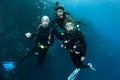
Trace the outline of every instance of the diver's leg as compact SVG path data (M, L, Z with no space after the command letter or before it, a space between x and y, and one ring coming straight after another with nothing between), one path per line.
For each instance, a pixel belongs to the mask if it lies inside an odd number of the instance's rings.
M71 52L70 55L73 63L78 69L79 67L77 57L77 55L76 54Z
M77 58L77 62L78 62L77 66L82 69L92 68L90 69L95 70L95 68L93 68L91 63L86 64L82 63L85 61L81 61L81 56L82 58L81 54L78 54L76 58Z
M86 64L82 64L84 63L81 61L82 65L81 64L80 68L85 69L90 68L90 66Z
M89 63L88 64L84 64L79 68L85 69L89 68L95 71L97 70L91 65L93 64ZM82 63L83 63L83 62L82 61Z
M78 57L77 54L73 53L71 53L71 58L73 63L76 67L76 69L68 76L67 80L74 80L78 74L80 70L77 58Z
M83 68L81 69L90 68L90 66L82 63L84 62L82 61L81 60L81 55L80 54L72 53L71 54L71 58L74 65L78 68Z
M37 65L40 66L43 64L43 63L45 59L47 51L47 49L42 50L40 49L38 53L40 54L38 54Z
M21 59L18 61L17 65L21 64L23 61L29 57L35 53L33 52L37 52L36 51L37 46L35 44L32 49L30 49L29 53Z
M77 60L78 64L77 63L77 68L85 69L89 68L95 71L97 70L92 66L92 64L91 63L85 64L84 64L82 60L81 62L81 56L79 56L81 55L77 56Z
M81 54L76 54L77 58L76 56L77 61L76 59L77 63L78 64L76 64L78 68L87 69L85 68L90 68L90 66L86 64L83 64L83 61L81 61L81 56L82 58Z

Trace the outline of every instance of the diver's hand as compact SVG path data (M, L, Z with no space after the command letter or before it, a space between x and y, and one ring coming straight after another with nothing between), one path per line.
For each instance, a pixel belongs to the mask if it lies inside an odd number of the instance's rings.
M79 23L76 27L80 27Z
M51 40L51 35L50 36L49 34L48 39Z
M84 61L85 59L85 57L83 55L81 58L81 61Z
M24 35L28 38L30 38L32 34L29 32Z

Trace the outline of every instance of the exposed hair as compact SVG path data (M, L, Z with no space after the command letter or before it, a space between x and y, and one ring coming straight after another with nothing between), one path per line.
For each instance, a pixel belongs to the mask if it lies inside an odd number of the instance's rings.
M74 23L73 19L69 16L67 15L66 14L66 18L64 22L64 25L69 22L70 22Z
M62 9L64 12L64 7L60 5L58 5L54 7L54 10L57 11L58 9Z
M60 2L56 2L55 7L54 5L54 9L56 12L59 8L60 9L64 10L64 7L63 6L58 3Z

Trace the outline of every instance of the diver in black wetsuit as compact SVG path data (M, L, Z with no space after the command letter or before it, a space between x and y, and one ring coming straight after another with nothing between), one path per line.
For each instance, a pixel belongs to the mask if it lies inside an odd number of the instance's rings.
M66 18L70 18L73 22L73 19L69 11L65 10L65 8L61 5L60 5L58 1L57 1L54 7L55 13L55 15L52 21L52 25L53 24L56 26L54 27L59 27L63 29L64 30L65 30L64 26L64 22ZM76 27L80 27L86 25L84 24L80 21L76 21L75 24L76 25L78 26Z
M70 54L73 64L77 67L75 68L91 68L92 69L93 68L91 63L87 64L89 65L83 64L84 59L85 61L86 47L86 43L84 37L84 36L80 30L75 26L73 20L72 22L70 18L67 18L65 21L65 25L64 23L66 31L61 35L60 33L56 33L58 34L58 38L64 43L60 46L66 48L67 51L71 53Z
M87 68L91 67L88 65L84 65L83 62L85 58L86 50L86 43L84 39L84 35L79 31L75 30L71 31L72 29L72 27L70 31L69 29L71 28L66 27L67 30L64 34L64 43L63 41L64 46L70 53L71 58L74 65L78 68ZM68 25L72 25L73 24L67 23L67 27Z
M83 63L85 59L86 51L86 43L84 37L84 36L80 30L80 29L77 28L77 26L75 26L74 22L70 21L72 20L68 18L68 19L65 20L65 28L66 30L62 36L61 34L59 38L63 41L63 42L62 46L60 46L66 48L66 49L70 54L72 61L76 68L70 75L68 78L68 80L73 80L75 79L77 75L80 70L80 69L84 69L89 68L95 71L97 70L92 66L92 65L91 63L85 64Z
M9 61L2 62L2 64L5 70L9 70L13 69L17 66L19 65L25 60L29 57L34 54L36 54L38 58L37 61L38 66L41 66L43 63L47 52L49 47L51 46L54 40L53 35L53 30L50 24L50 21L48 16L43 16L41 20L41 23L38 27L36 32L32 34L32 33L29 32L25 34L26 37L32 39L30 38L35 38L35 43L32 49L29 50L29 53L17 62Z
M55 7L54 5L54 9L56 12L54 19L53 17L52 24L54 24L57 28L59 25L60 28L65 29L64 26L64 20L69 17L70 18L72 19L70 13L69 12L65 10L63 6L58 3L60 2L56 2Z
M58 1L57 1L54 7L54 9L56 12L55 16L52 21L53 28L54 30L54 34L58 37L60 37L56 34L62 33L67 30L65 28L65 26L64 28L65 20L68 19L69 19L73 22L74 21L69 12L65 10L65 8L61 5L60 5ZM82 25L83 27L83 24L79 21L73 23L75 23L75 27L76 25L79 30Z
M35 37L36 39L35 44L32 49L30 49L29 53L27 54L29 55L27 55L20 60L17 64L18 65L30 56L34 54L34 52L37 56L38 55L37 63L39 67L40 66L42 65L46 55L48 48L52 45L53 41L53 36L51 26L49 26L49 21L50 23L49 18L48 16L43 16L41 22L41 23L38 28L35 34L33 34L29 33L29 32L25 34L27 38L31 38Z

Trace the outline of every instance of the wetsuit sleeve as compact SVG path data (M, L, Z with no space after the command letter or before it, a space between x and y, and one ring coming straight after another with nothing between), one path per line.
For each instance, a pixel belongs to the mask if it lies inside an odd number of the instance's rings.
M50 32L49 37L50 45L52 45L54 41L53 28Z
M54 16L54 18L52 20L50 25L55 26L56 20L56 16Z
M81 52L81 56L85 56L86 54L86 46L87 46L85 41L84 36L81 31L79 34L80 36L78 40L80 41L81 50L80 48Z
M31 39L32 39L37 35L34 33L33 32L30 38Z
M84 39L81 41L82 45L82 50L83 50L81 55L84 56L86 55L86 43Z
M58 39L63 40L64 40L64 33L59 33L54 27L53 32L53 33Z
M38 32L40 27L39 27L34 31L36 32L32 33L31 37L28 39L32 39L35 38Z
M34 33L33 32L30 38L31 39L37 38L38 33L40 30L40 28L41 24L40 24L37 29L36 29ZM36 40L37 42L37 39Z
M75 35L78 37L72 40L74 42L74 46L75 44L77 46L75 50L76 51L80 52L80 55L85 57L86 53L86 43L84 37L84 36L81 32Z

